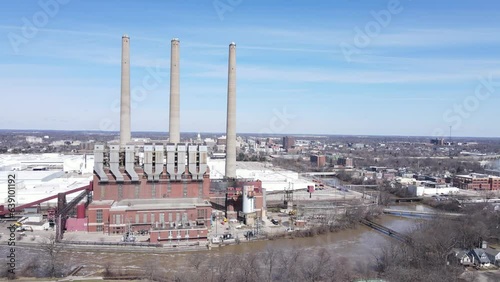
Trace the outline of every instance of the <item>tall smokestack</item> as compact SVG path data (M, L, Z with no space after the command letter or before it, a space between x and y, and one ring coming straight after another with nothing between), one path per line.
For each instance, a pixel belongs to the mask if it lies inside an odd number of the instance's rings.
M171 57L170 80L170 107L169 130L169 141L172 143L180 143L180 87L179 64L179 45L180 41L175 37L171 42Z
M121 99L120 122L120 145L125 146L131 139L131 127L130 104L130 53L129 38L126 34L122 36L122 50L121 73Z
M228 87L227 110L226 144L226 163L225 174L227 178L236 178L236 45L233 41L229 46L228 78Z

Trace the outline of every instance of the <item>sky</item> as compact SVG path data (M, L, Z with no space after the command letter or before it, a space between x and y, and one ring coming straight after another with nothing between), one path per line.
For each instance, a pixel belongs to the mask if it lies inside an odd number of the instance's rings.
M451 128L453 136L500 137L499 115L500 103L500 1L412 0L356 0L320 1L278 0L274 1L244 0L115 1L42 0L38 1L6 1L0 10L0 96L3 102L0 114L0 129L118 130L119 120L121 37L129 34L131 53L132 131L168 131L170 40L178 37L180 41L181 132L225 132L228 47L232 41L237 44L237 131L241 133L448 136Z

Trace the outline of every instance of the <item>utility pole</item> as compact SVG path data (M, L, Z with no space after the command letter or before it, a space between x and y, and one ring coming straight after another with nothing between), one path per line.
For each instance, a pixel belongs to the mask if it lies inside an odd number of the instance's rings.
M451 134L452 130L452 126L450 125L449 127L450 131L449 129L450 134L449 136L449 140L450 146L451 144L452 132Z
M259 234L259 228L260 222L261 221L257 220L257 226L256 224L257 230L257 234Z
M448 147L449 154L449 158L453 157L451 155L451 149L452 143L451 139L452 133L451 134L452 130L452 126L450 124L449 129L450 127L449 133L450 131L449 140L449 149Z
M257 236L259 233L260 220L257 216L256 219L254 229L254 236Z

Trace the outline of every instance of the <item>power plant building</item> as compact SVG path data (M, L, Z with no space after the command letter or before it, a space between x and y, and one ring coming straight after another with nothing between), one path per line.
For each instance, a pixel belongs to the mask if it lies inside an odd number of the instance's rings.
M136 146L130 142L130 73L129 36L122 36L122 57L120 131L120 144L107 145L95 144L94 154L93 201L88 207L88 231L109 234L118 234L148 229L150 236L150 242L158 242L166 240L193 239L206 238L210 227L211 205L209 201L209 191L210 181L207 163L207 147L203 145L180 143L179 112L180 91L179 82L179 39L171 40L170 103L169 143L150 143L143 146Z
M101 232L105 234L119 234L143 230L148 230L151 242L199 239L207 238L211 222L212 206L210 202L210 174L207 162L207 145L182 143L180 139L180 131L179 40L175 38L171 41L170 104L169 141L146 143L142 147L131 141L130 126L130 73L129 36L122 36L121 102L120 123L120 144L96 144L94 148L94 175L92 184L93 198L87 209L88 219L87 228L89 232ZM236 177L236 66L235 44L231 43L229 47L226 158L226 177L232 179ZM255 214L255 201L262 203L256 196L262 190L261 186L246 185L244 189L246 191L245 210L248 214Z
M152 228L149 235L152 242L179 236L183 238L206 238L210 222L211 206L208 200L210 182L206 164L207 154L207 147L200 145L167 144L169 145L146 145L141 150L131 145L125 146L125 152L120 152L119 145L111 145L109 149L100 144L95 146L95 173L93 183L93 202L89 205L88 212L89 219L88 232L102 232L108 234L117 234L133 230L140 230ZM144 151L144 159L140 162L139 151Z
M218 191L213 191L210 197L211 201L221 209L225 210L226 214L224 215L229 219L238 219L248 225L253 225L258 218L262 218L266 216L266 192L260 180L246 179L239 179L235 181L227 180L223 185L228 186Z
M246 224L253 224L256 220L265 216L265 190L262 186L262 182L253 177L243 179L236 174L236 43L229 44L226 138L223 143L227 152L220 155L225 158L220 171L224 173L223 179L211 182L208 161L208 149L199 136L195 142L189 143L180 141L179 39L171 40L170 116L168 141L131 138L130 49L130 38L125 34L122 38L121 72L120 139L105 144L92 142L94 155L79 157L65 157L60 160L34 161L21 164L13 162L5 165L3 169L18 170L33 168L31 172L19 171L22 180L17 183L19 190L17 201L22 204L16 211L36 207L41 208L44 203L51 226L56 226L56 239L61 240L65 231L84 231L109 235L122 233L124 242L132 232L147 233L151 244L184 240L197 240L207 238L212 222L212 206L220 203L228 218L236 218L244 220ZM65 173L88 174L86 178L76 180L60 179ZM223 189L214 194L210 185L223 182ZM35 173L36 182L42 185L32 185L30 175ZM5 215L8 211L0 204L0 214ZM44 171L58 167L61 171ZM44 194L33 193L34 187Z

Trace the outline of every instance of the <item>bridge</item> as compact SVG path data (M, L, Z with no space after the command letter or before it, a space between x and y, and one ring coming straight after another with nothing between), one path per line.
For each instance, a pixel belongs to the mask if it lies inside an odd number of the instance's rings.
M306 172L304 173L300 173L301 176L312 177L325 177L332 176L336 176L339 174L336 172Z
M408 198L391 198L391 201L398 203L401 202L418 202L423 200L423 198L421 197L410 197Z
M356 188L373 188L375 189L379 187L379 185L370 185L366 184L368 185L343 185L346 187L351 189Z
M403 210L391 209L385 209L382 211L386 214L388 214L396 216L415 217L424 218L430 218L438 216L451 217L456 217L463 216L463 214L457 213L436 212L414 211Z
M412 242L411 238L410 237L406 235L386 227L373 221L365 219L361 219L360 222L365 225L371 228L380 232L396 239L402 242L407 244L411 244Z

